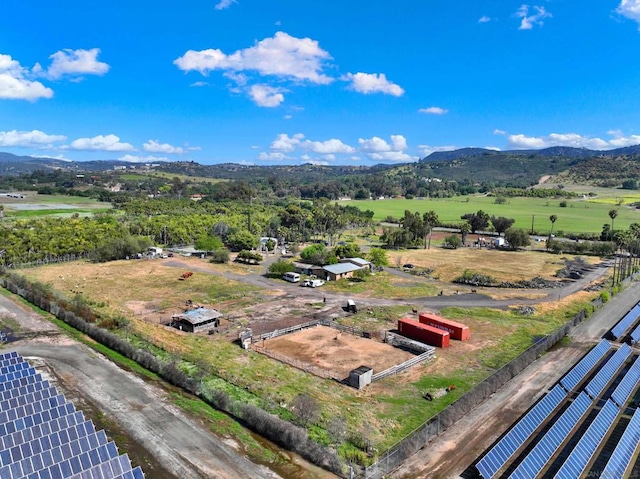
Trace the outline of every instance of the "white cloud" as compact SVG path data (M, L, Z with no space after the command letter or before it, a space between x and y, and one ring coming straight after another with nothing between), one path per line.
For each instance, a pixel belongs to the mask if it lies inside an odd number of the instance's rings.
M543 19L552 17L552 14L545 10L544 6L534 6L535 13L529 16L529 6L524 4L523 3L515 14L516 17L521 18L520 30L529 30L536 26L543 26Z
M120 161L124 161L134 163L144 163L165 162L171 161L165 157L147 156L143 156L131 155L127 154L122 156L117 159Z
M408 155L404 152L408 147L406 139L403 135L390 135L391 143L379 137L373 137L369 139L359 139L360 151L366 153L369 158L376 161L402 161L406 162L415 161L419 158Z
M108 135L100 135L90 138L80 138L75 140L67 147L74 150L93 151L134 151L135 149L132 144L120 142L120 138L115 135L112 134Z
M523 134L511 135L507 138L509 148L522 149L537 149L555 146L567 146L579 148L587 148L597 150L605 150L640 144L640 135L630 135L625 137L618 131L610 131L607 133L613 136L609 141L598 137L592 138L573 133L560 134L554 133L545 136L535 137L527 136Z
M340 80L351 82L350 88L360 93L366 94L379 93L387 94L398 97L404 95L404 90L398 85L389 81L384 74L371 74L359 72L354 74L348 73L342 76Z
M286 134L279 134L276 139L271 144L269 149L282 152L293 152L300 143L303 138L304 140L304 134L298 133L290 137Z
M494 129L493 134L496 135L506 135L507 133L506 131L498 129Z
M53 79L57 79L67 75L82 75L87 74L100 76L106 74L110 68L108 64L98 61L97 57L100 51L97 47L89 50L80 49L76 50L67 49L56 52L49 57L53 60L47 71L46 76Z
M338 139L331 139L324 141L311 141L307 140L300 145L304 148L308 149L315 153L322 154L334 154L338 153L343 154L348 154L356 151L354 148L344 143Z
M403 152L397 151L389 151L391 152L373 153L369 154L370 158L377 161L387 161L404 162L417 161L419 158L411 156Z
M191 83L190 86L193 87L201 87L208 86L209 84L208 82L200 81L196 81L198 82Z
M482 16L478 21L478 23L487 23L491 21L491 18L486 16Z
M419 145L418 144L418 148L421 154L421 156L425 157L435 152L450 151L457 149L457 147L452 145L442 146Z
M358 141L361 150L368 153L375 153L397 151L402 151L408 148L405 137L401 135L391 135L391 144L381 138L375 136L369 139L364 139L360 138Z
M617 7L616 12L621 15L626 17L636 22L640 25L640 0L621 0L621 4Z
M448 113L449 110L441 108L442 107L433 106L431 107L419 109L420 114L421 113L438 115L442 115Z
M281 161L289 158L283 153L281 152L273 152L265 153L267 152L262 152L258 155L257 159L261 161Z
M39 130L27 131L22 131L13 130L9 131L0 131L0 147L15 147L36 148L40 148L44 146L50 146L52 143L64 141L68 138L62 135L49 135Z
M252 85L249 90L249 94L256 105L263 107L277 107L284 101L284 97L281 92L286 90L265 85Z
M217 49L210 49L199 51L190 50L173 62L179 69L186 72L197 71L204 75L214 70L221 70L231 72L255 71L262 75L267 75L319 84L326 84L331 83L332 79L323 73L324 62L332 58L329 53L319 47L319 42L308 38L296 38L284 32L277 32L274 37L262 39L253 46L228 55Z
M294 117L290 114L287 114L283 116L283 119L288 120L292 119Z
M213 7L217 10L223 10L228 8L233 4L238 2L235 0L222 0L217 4Z
M41 82L31 80L33 73L23 67L9 55L0 54L0 99L19 99L23 100L34 101L40 98L49 98L53 97L53 90L44 86Z
M153 153L176 154L184 154L184 149L180 147L175 147L171 145L166 143L162 144L155 140L150 140L143 144L143 150L149 152ZM191 150L194 148L188 148Z

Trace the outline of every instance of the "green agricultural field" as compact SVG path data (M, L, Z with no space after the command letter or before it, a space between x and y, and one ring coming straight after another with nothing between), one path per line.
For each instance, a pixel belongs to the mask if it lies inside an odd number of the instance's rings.
M93 198L62 195L43 195L32 192L24 192L24 198L11 198L4 196L0 196L0 203L4 208L4 216L8 219L25 219L46 216L52 216L67 217L76 213L82 216L90 216L95 213L108 211L112 209L111 203L105 202L100 202Z
M474 213L481 209L493 216L502 216L515 219L515 227L531 230L533 221L534 232L544 235L550 231L551 224L548 218L552 215L557 215L557 220L554 226L554 232L577 233L599 233L605 223L612 223L608 213L612 209L618 209L618 214L614 223L614 229L627 229L631 223L640 222L640 211L628 205L632 201L637 201L630 196L618 207L619 201L612 197L561 200L557 199L531 198L507 198L506 204L495 204L495 197L482 195L473 195L439 199L415 199L355 200L340 203L355 206L363 210L370 210L374 212L374 219L382 221L389 216L400 219L406 210L423 213L432 209L437 213L441 222L446 224L461 223L461 214ZM560 201L566 201L567 207L560 207Z

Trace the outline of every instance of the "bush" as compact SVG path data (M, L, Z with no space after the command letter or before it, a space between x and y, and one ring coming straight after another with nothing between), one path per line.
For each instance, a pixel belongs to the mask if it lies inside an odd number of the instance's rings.
M607 291L602 291L600 294L600 298L602 302L603 303L607 303L610 299L610 293Z
M268 269L268 273L273 276L277 277L281 276L286 273L295 271L295 267L292 261L279 259L277 261L270 265Z
M446 237L444 241L444 245L451 248L456 249L461 246L462 242L459 236L455 234L453 234L447 237Z
M228 262L230 258L230 254L228 249L224 248L214 250L211 255L210 262L213 263L223 264Z
M260 263L264 259L262 255L251 251L244 250L239 252L236 258L237 261L243 262L251 264Z

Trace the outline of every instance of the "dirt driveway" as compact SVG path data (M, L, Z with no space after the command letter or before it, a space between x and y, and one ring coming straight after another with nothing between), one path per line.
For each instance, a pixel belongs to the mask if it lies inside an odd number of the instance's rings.
M519 417L566 373L581 356L592 346L630 309L637 303L640 296L640 283L634 283L598 311L587 321L575 327L570 334L572 341L566 346L556 348L546 353L493 395L490 399L480 405L408 460L389 477L397 479L414 479L423 478L444 479L457 478Z

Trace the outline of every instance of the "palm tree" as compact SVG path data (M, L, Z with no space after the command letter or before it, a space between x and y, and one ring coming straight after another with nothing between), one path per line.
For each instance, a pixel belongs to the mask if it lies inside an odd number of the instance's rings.
M423 216L423 221L425 225L428 229L428 242L427 249L430 249L430 245L432 233L433 228L437 225L439 221L438 216L436 212L432 210L424 213Z
M613 233L614 229L613 227L614 223L614 219L617 217L618 213L618 210L614 209L611 209L608 214L611 219L611 230Z
M553 236L553 232L554 224L558 218L557 215L551 215L549 218L550 221L552 225L549 237L551 238Z

